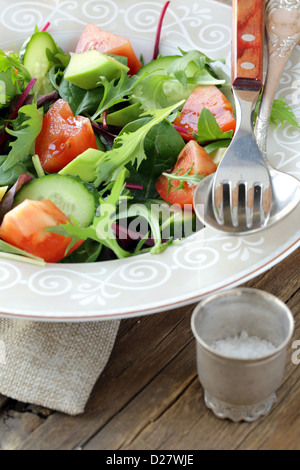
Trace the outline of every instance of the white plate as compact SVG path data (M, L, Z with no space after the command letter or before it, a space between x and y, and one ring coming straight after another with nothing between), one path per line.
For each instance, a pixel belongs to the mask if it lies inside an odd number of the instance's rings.
M197 301L210 293L239 285L267 270L286 257L299 246L299 231L300 207L274 227L257 234L238 238L224 235L206 228L159 255L143 255L127 260L120 260L84 265L48 265L44 268L0 259L0 310L3 316L52 321L85 321L118 318L147 314L185 305ZM1 47L6 48L14 44L18 47L33 30L36 23L40 28L49 20L51 24L50 31L64 50L72 50L84 26L89 22L95 22L103 29L129 36L138 54L142 52L146 60L150 59L158 20L164 1L137 2L133 0L119 1L106 0L72 1L51 0L47 2L33 1L0 1ZM212 57L222 55L229 60L231 35L231 9L214 1L172 0L166 14L162 36L162 53L174 53L178 45L185 50L198 48ZM271 128L267 151L271 158L271 163L280 169L296 176L300 177L300 131L294 127L288 126L283 129ZM300 56L298 47L293 54L282 77L278 97L285 96L299 118Z

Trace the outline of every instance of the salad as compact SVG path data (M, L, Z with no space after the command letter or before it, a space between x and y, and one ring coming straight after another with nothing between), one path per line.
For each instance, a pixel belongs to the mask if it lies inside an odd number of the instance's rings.
M231 141L235 128L234 111L227 96L231 93L223 58L211 59L198 50L183 51L179 47L177 55L163 56L159 54L159 36L168 1L163 10L157 31L152 60L147 63L136 56L129 39L103 30L92 24L86 25L73 52L65 52L57 45L49 31L49 23L40 31L37 27L19 51L0 51L0 256L7 256L33 263L84 263L116 258L125 258L147 252L158 254L172 244L197 230L197 220L193 210L193 195L196 185L204 178L215 171L224 151ZM292 111L283 99L275 100L271 120L273 124L288 122L298 126Z

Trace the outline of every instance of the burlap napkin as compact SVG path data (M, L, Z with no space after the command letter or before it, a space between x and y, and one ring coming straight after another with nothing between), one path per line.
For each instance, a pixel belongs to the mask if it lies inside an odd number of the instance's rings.
M51 323L9 319L0 319L0 394L23 402L42 406L71 415L81 414L84 410L94 385L107 363L114 345L120 322L116 320L98 322L76 323Z

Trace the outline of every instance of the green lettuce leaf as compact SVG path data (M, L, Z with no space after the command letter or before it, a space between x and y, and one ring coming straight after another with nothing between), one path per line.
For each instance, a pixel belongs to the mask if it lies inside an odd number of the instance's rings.
M214 141L224 140L231 139L233 134L232 130L225 132L222 131L217 123L216 119L213 115L207 108L203 107L200 114L198 121L198 129L197 133L194 133L194 137L200 145L204 145Z
M190 79L197 77L197 81L193 81L193 83L197 83L208 84L207 81L209 81L209 84L223 84L225 80L221 79L221 80L215 78L209 71L206 67L207 64L220 60L224 63L224 58L218 58L214 60L211 59L201 52L197 50L193 50L186 52L179 48L182 55L181 57L177 58L169 68L167 73L170 75L174 75L177 80L186 88Z
M89 115L95 112L102 98L103 94L103 90L100 88L89 90L85 90L79 87L64 79L63 78L58 88L58 91L61 98L68 102L70 106L72 111L75 116L88 114ZM52 78L52 84L56 80Z
M126 72L122 71L121 79L109 81L104 77L101 77L100 83L104 86L104 91L102 99L96 111L91 119L94 121L106 110L117 104L128 101L128 96L131 92L134 86L142 77L133 76L129 76Z
M95 185L98 186L102 183L107 183L112 180L116 180L118 175L127 164L136 164L137 170L146 156L144 146L145 138L152 127L161 122L166 118L176 109L182 105L182 101L168 108L149 110L149 112L153 117L152 119L140 128L133 132L127 133L122 133L116 138L112 150L104 153L100 158L98 162L98 174L96 178Z
M152 128L148 133L144 142L144 147L147 158L141 164L138 169L131 165L127 167L130 173L130 176L127 181L131 183L139 184L143 186L142 190L131 192L137 196L147 198L156 198L158 195L155 184L159 176L165 171L173 168L177 160L179 154L185 146L185 142L169 121L165 120Z
M40 133L42 129L43 119L43 109L38 109L36 104L23 106L19 111L19 117L14 122L16 127L14 130L7 128L6 131L16 139L9 144L11 149L5 161L1 167L1 170L5 172L11 168L19 162L22 162L27 155L32 153L33 155L32 149L35 142L36 138ZM21 116L21 124L19 119Z

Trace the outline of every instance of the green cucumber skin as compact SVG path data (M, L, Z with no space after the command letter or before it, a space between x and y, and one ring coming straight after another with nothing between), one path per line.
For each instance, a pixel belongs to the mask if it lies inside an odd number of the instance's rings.
M87 227L93 220L99 201L98 193L94 185L82 182L79 178L67 175L51 174L35 179L24 185L18 192L15 197L14 206L18 205L26 199L35 200L49 199L69 218L73 217L77 220L81 227Z
M23 55L23 63L24 65L31 75L31 77L37 79L37 83L34 90L40 93L38 94L45 94L54 90L47 76L47 74L52 66L52 65L47 56L47 48L53 53L57 53L57 46L49 32L43 31L34 33L28 41L24 45L21 52L21 58Z
M46 50L50 49L53 53L57 51L57 47L51 35L45 31L41 31L33 34L26 44L25 43L22 55L23 55L23 64L29 71L33 69L36 65L42 55L46 58ZM48 59L45 59L49 66L51 65Z

